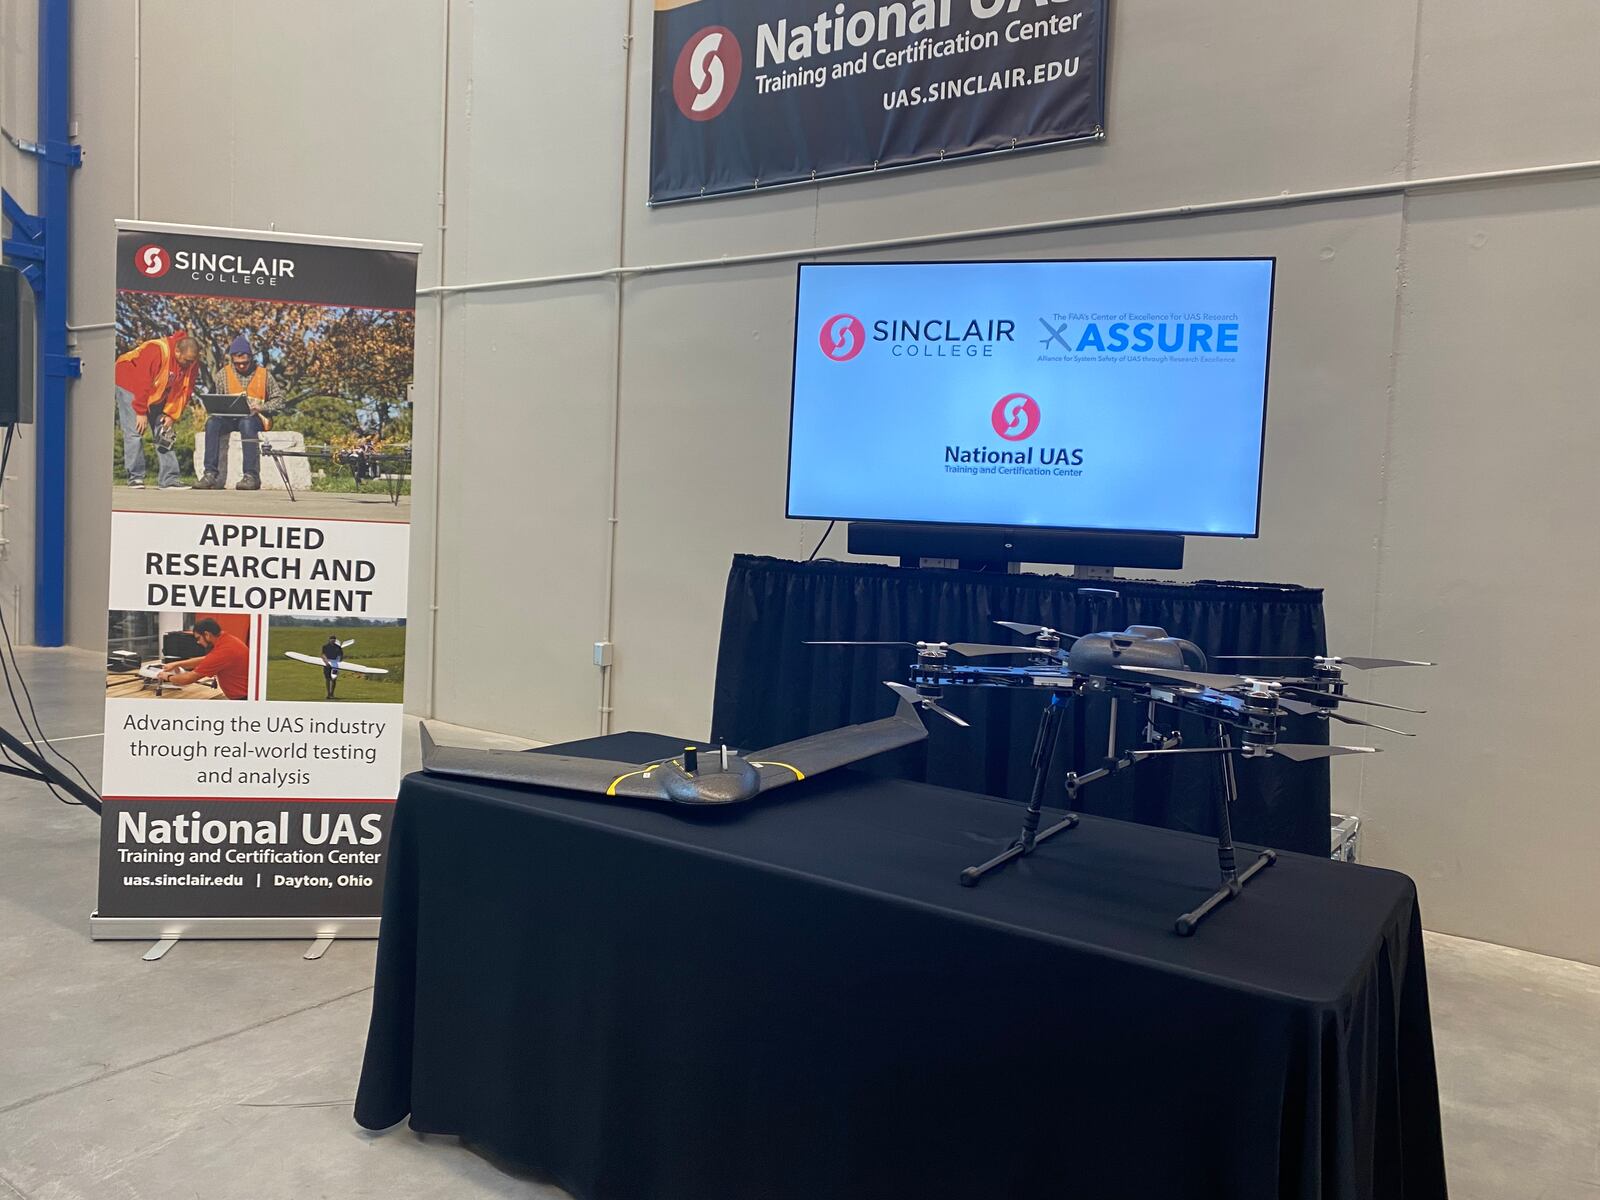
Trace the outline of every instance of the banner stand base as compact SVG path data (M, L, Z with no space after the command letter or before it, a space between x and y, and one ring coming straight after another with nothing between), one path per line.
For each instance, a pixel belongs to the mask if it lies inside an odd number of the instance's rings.
M93 912L89 919L91 940L151 941L155 943L143 957L147 961L159 961L179 940L290 940L311 939L311 945L302 957L308 960L320 959L335 939L377 939L381 919L375 916L357 917L254 917L232 918L208 917L169 918L149 917L106 917Z

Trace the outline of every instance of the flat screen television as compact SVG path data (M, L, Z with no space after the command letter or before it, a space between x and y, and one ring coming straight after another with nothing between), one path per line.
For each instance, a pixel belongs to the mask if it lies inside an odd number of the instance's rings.
M1245 537L1257 537L1275 270L1273 258L1231 258L837 264L801 265L798 274L786 512L792 518Z

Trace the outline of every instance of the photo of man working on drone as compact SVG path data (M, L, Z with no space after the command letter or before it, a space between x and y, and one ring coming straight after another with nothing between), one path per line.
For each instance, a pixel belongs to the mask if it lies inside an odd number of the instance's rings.
M261 488L261 433L271 429L273 417L283 411L286 401L283 386L266 367L260 364L247 334L239 333L228 346L227 357L213 383L213 392L242 398L248 406L248 415L214 414L209 416L204 429L203 473L195 487L204 490L222 490L226 473L222 460L230 436L236 432L240 435L242 474L235 486L238 491L255 491Z

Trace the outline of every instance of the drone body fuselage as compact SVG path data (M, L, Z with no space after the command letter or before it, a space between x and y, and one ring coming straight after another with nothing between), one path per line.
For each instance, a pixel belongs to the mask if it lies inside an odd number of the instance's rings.
M729 754L726 770L722 767L716 754L708 753L700 757L696 770L689 771L679 762L668 760L645 772L645 778L656 775L668 799L675 803L696 806L713 806L743 802L756 796L761 790L759 771L738 754Z
M1196 643L1169 635L1161 627L1133 625L1120 632L1100 632L1081 636L1074 641L1067 656L1067 669L1078 675L1107 678L1116 675L1118 667L1143 667L1197 671L1207 671L1207 659Z

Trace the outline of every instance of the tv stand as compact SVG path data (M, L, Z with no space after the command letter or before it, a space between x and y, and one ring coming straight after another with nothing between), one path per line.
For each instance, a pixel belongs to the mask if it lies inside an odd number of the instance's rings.
M1111 579L1117 566L1175 570L1183 566L1184 538L1180 535L1057 530L1006 527L852 522L848 528L848 548L851 553L899 557L902 566L940 567L1013 574L1023 562L1073 565L1075 579Z

